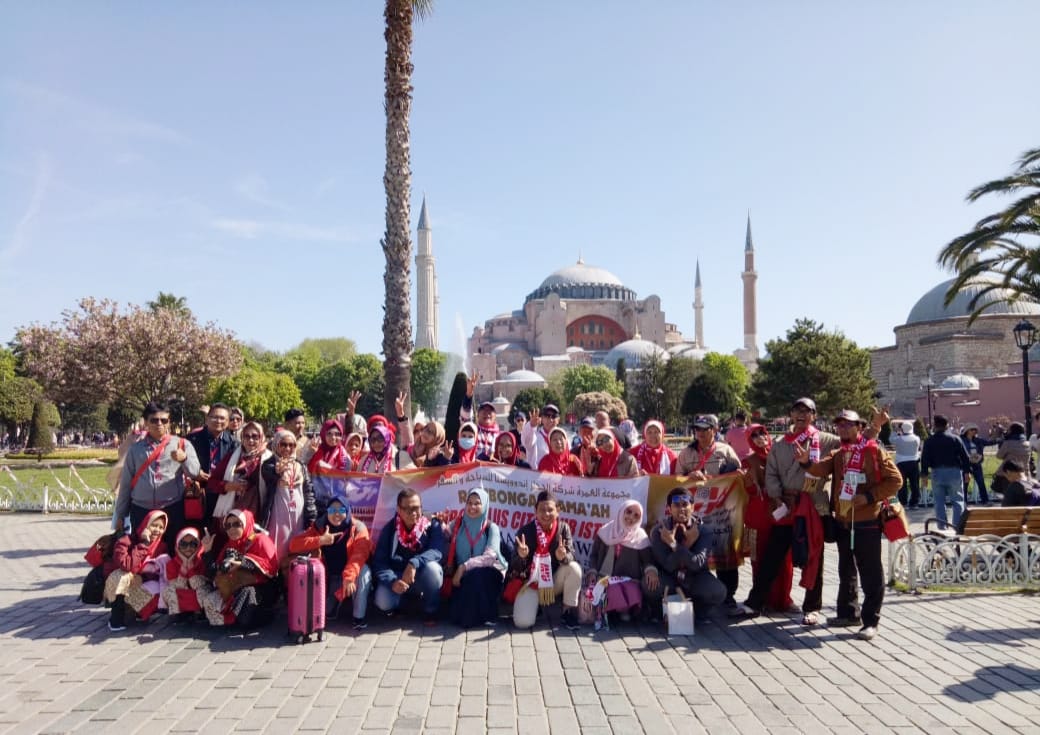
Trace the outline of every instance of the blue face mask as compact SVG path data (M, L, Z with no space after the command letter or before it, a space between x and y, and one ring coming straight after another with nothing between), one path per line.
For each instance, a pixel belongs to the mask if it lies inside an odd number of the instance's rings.
M475 447L476 443L476 437L459 437L459 446L465 450L469 450Z

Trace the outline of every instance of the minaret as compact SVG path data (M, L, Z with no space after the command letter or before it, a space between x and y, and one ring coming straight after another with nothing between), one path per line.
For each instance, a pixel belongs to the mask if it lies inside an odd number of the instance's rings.
M695 313L695 343L697 348L703 349L705 346L703 330L703 310L704 306L702 298L702 289L701 276L699 266L699 258L696 262L695 289L695 299L693 306Z
M438 330L438 308L439 304L434 259L432 252L432 235L426 201L424 196L418 223L417 236L416 273L416 294L417 310L415 340L415 348L439 349Z
M748 214L744 255L744 270L741 275L743 283L743 305L744 345L741 358L744 363L750 367L750 363L757 363L759 355L756 343L757 334L756 321L756 288L757 274L754 269L754 253L749 212Z

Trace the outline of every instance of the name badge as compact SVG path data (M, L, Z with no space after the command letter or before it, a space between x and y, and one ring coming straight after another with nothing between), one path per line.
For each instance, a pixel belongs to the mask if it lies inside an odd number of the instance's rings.
M845 483L854 487L866 483L866 475L862 472L849 470L845 472Z

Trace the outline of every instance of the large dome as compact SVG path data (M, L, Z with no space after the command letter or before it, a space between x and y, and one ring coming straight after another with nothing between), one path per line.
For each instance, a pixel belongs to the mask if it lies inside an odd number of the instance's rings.
M646 340L637 338L622 342L609 351L603 361L603 365L616 371L618 361L624 359L626 369L638 369L652 355L657 355L663 362L669 358L669 353L654 343Z
M544 279L538 288L527 296L526 302L537 299L543 299L553 292L563 299L572 299L628 301L636 300L635 292L627 288L617 276L605 269L585 264L580 257L577 263L557 270Z
M911 309L905 324L934 321L968 316L971 312L969 304L982 286L970 286L956 295L950 306L944 306L945 295L955 279L949 279L937 285L922 296ZM1013 302L1008 301L1009 293L1001 288L983 295L984 302L997 301L995 305L986 309L982 315L997 314L1036 315L1040 314L1040 304L1021 300Z

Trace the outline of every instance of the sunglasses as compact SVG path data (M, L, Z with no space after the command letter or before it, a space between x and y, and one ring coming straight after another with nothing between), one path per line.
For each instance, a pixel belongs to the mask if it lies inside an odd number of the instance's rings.
M558 418L560 414L553 412L546 412L541 415L547 418Z
M326 510L328 515L346 515L346 509L341 506L337 506L335 507L330 507Z
M225 529L240 528L244 527L243 523L236 521L224 522L223 526Z
M148 419L148 423L157 425L160 424L165 425L170 423L170 417L162 418L153 417Z
M261 439L261 434L250 433L252 434L243 434L243 438L247 440L257 440Z
M607 437L601 437L595 440L595 445L603 445L611 443L613 441Z
M179 547L197 547L200 543L196 540L183 540L177 543Z

